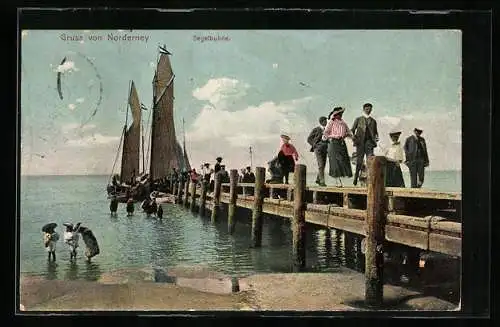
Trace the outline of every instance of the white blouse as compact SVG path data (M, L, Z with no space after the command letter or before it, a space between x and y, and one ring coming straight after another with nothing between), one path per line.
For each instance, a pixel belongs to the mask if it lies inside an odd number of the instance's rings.
M385 153L385 157L389 160L395 162L403 162L404 160L404 155L403 150L400 144L393 144L388 148Z

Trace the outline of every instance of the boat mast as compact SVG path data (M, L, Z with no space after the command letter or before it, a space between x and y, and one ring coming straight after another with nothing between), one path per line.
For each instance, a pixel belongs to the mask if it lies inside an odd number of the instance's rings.
M186 154L185 143L185 123L184 118L182 118L182 122L183 138L183 153L182 155L184 164L184 168L187 172Z
M250 161L250 166L252 169L253 165L253 157L252 146L249 147Z

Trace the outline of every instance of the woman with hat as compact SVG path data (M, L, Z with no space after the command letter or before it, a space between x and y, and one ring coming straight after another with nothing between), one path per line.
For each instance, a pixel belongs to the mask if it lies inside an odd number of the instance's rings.
M346 123L342 118L343 113L345 109L341 107L335 107L329 115L329 120L325 128L322 139L328 141L329 176L338 179L338 182L336 186L342 187L342 177L352 177L352 170L349 156L346 144L344 139L347 137L351 137L351 133L349 128Z
M278 161L281 167L282 173L286 184L288 184L289 178L289 173L294 172L295 163L298 159L298 153L296 149L290 142L290 137L285 134L281 134L281 143L280 148L278 154Z
M400 165L404 160L403 149L399 141L399 138L402 132L400 131L390 132L389 135L392 141L392 145L385 151L385 156L387 160L386 173L386 187L405 187L405 185Z

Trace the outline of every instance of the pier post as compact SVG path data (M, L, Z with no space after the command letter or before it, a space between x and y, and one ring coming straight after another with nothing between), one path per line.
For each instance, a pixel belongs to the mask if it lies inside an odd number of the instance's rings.
M262 217L263 201L265 178L265 168L261 167L256 167L256 171L255 174L256 178L254 192L254 200L252 217L251 242L251 247L260 247L262 240Z
M182 197L184 182L181 177L178 183L177 196L177 203L181 204L182 202Z
M204 216L205 212L206 200L207 190L208 184L206 181L202 181L201 186L201 191L199 209L199 215Z
M274 199L274 189L273 187L269 187L269 197L270 199Z
M318 193L317 191L313 191L312 197L313 199L313 204L318 204Z
M237 196L238 179L239 177L238 171L239 170L233 169L231 170L230 171L230 199L228 211L228 231L231 235L234 231Z
M382 156L370 156L367 161L368 172L367 199L367 204L365 224L366 232L365 275L365 302L367 306L377 307L381 306L383 301L383 245L385 238L385 175L386 159Z
M214 188L213 203L213 207L211 215L211 222L214 223L218 213L220 204L221 186L221 175L217 173L214 176Z
M186 179L184 194L184 206L186 206L187 208L189 197L189 186L191 181L189 177L188 177L187 181Z
M290 201L290 203L293 199L293 192L295 190L289 187L287 189L287 201Z
M293 240L292 238L293 268L295 272L303 270L306 266L305 253L306 253L305 248L306 228L305 215L306 205L305 201L306 197L306 166L298 163L295 167L294 182L294 210L292 226Z
M191 195L190 210L193 211L194 211L196 199L196 194L197 184L194 182L192 182L191 185Z

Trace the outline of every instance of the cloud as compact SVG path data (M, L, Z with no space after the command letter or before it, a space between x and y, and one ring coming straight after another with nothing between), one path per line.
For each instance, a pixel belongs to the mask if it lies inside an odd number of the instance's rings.
M68 146L81 147L90 147L97 146L105 144L113 143L119 140L121 138L117 136L106 136L99 133L96 133L96 134L84 137L77 139L69 139L67 142Z
M91 130L96 128L96 125L92 124L88 124L81 127L80 128L81 124L75 123L68 123L70 124L63 125L61 128L61 130L65 133L69 133L67 132L73 131L78 129L82 131L86 131Z
M238 80L225 77L215 79L211 79L203 86L194 90L191 95L200 100L206 100L211 104L217 109L227 106L227 100L232 99L240 98L246 95L246 91L250 86L246 83L238 81Z
M74 110L76 107L76 105L74 104L69 104L68 107L70 110Z
M67 72L78 71L80 70L76 67L74 62L72 61L67 61L62 64L63 65L58 65L57 69L54 71L63 73Z
M28 34L28 30L23 30L21 33L21 38L24 39Z
M83 98L77 98L75 101L78 103L83 103L85 99Z

